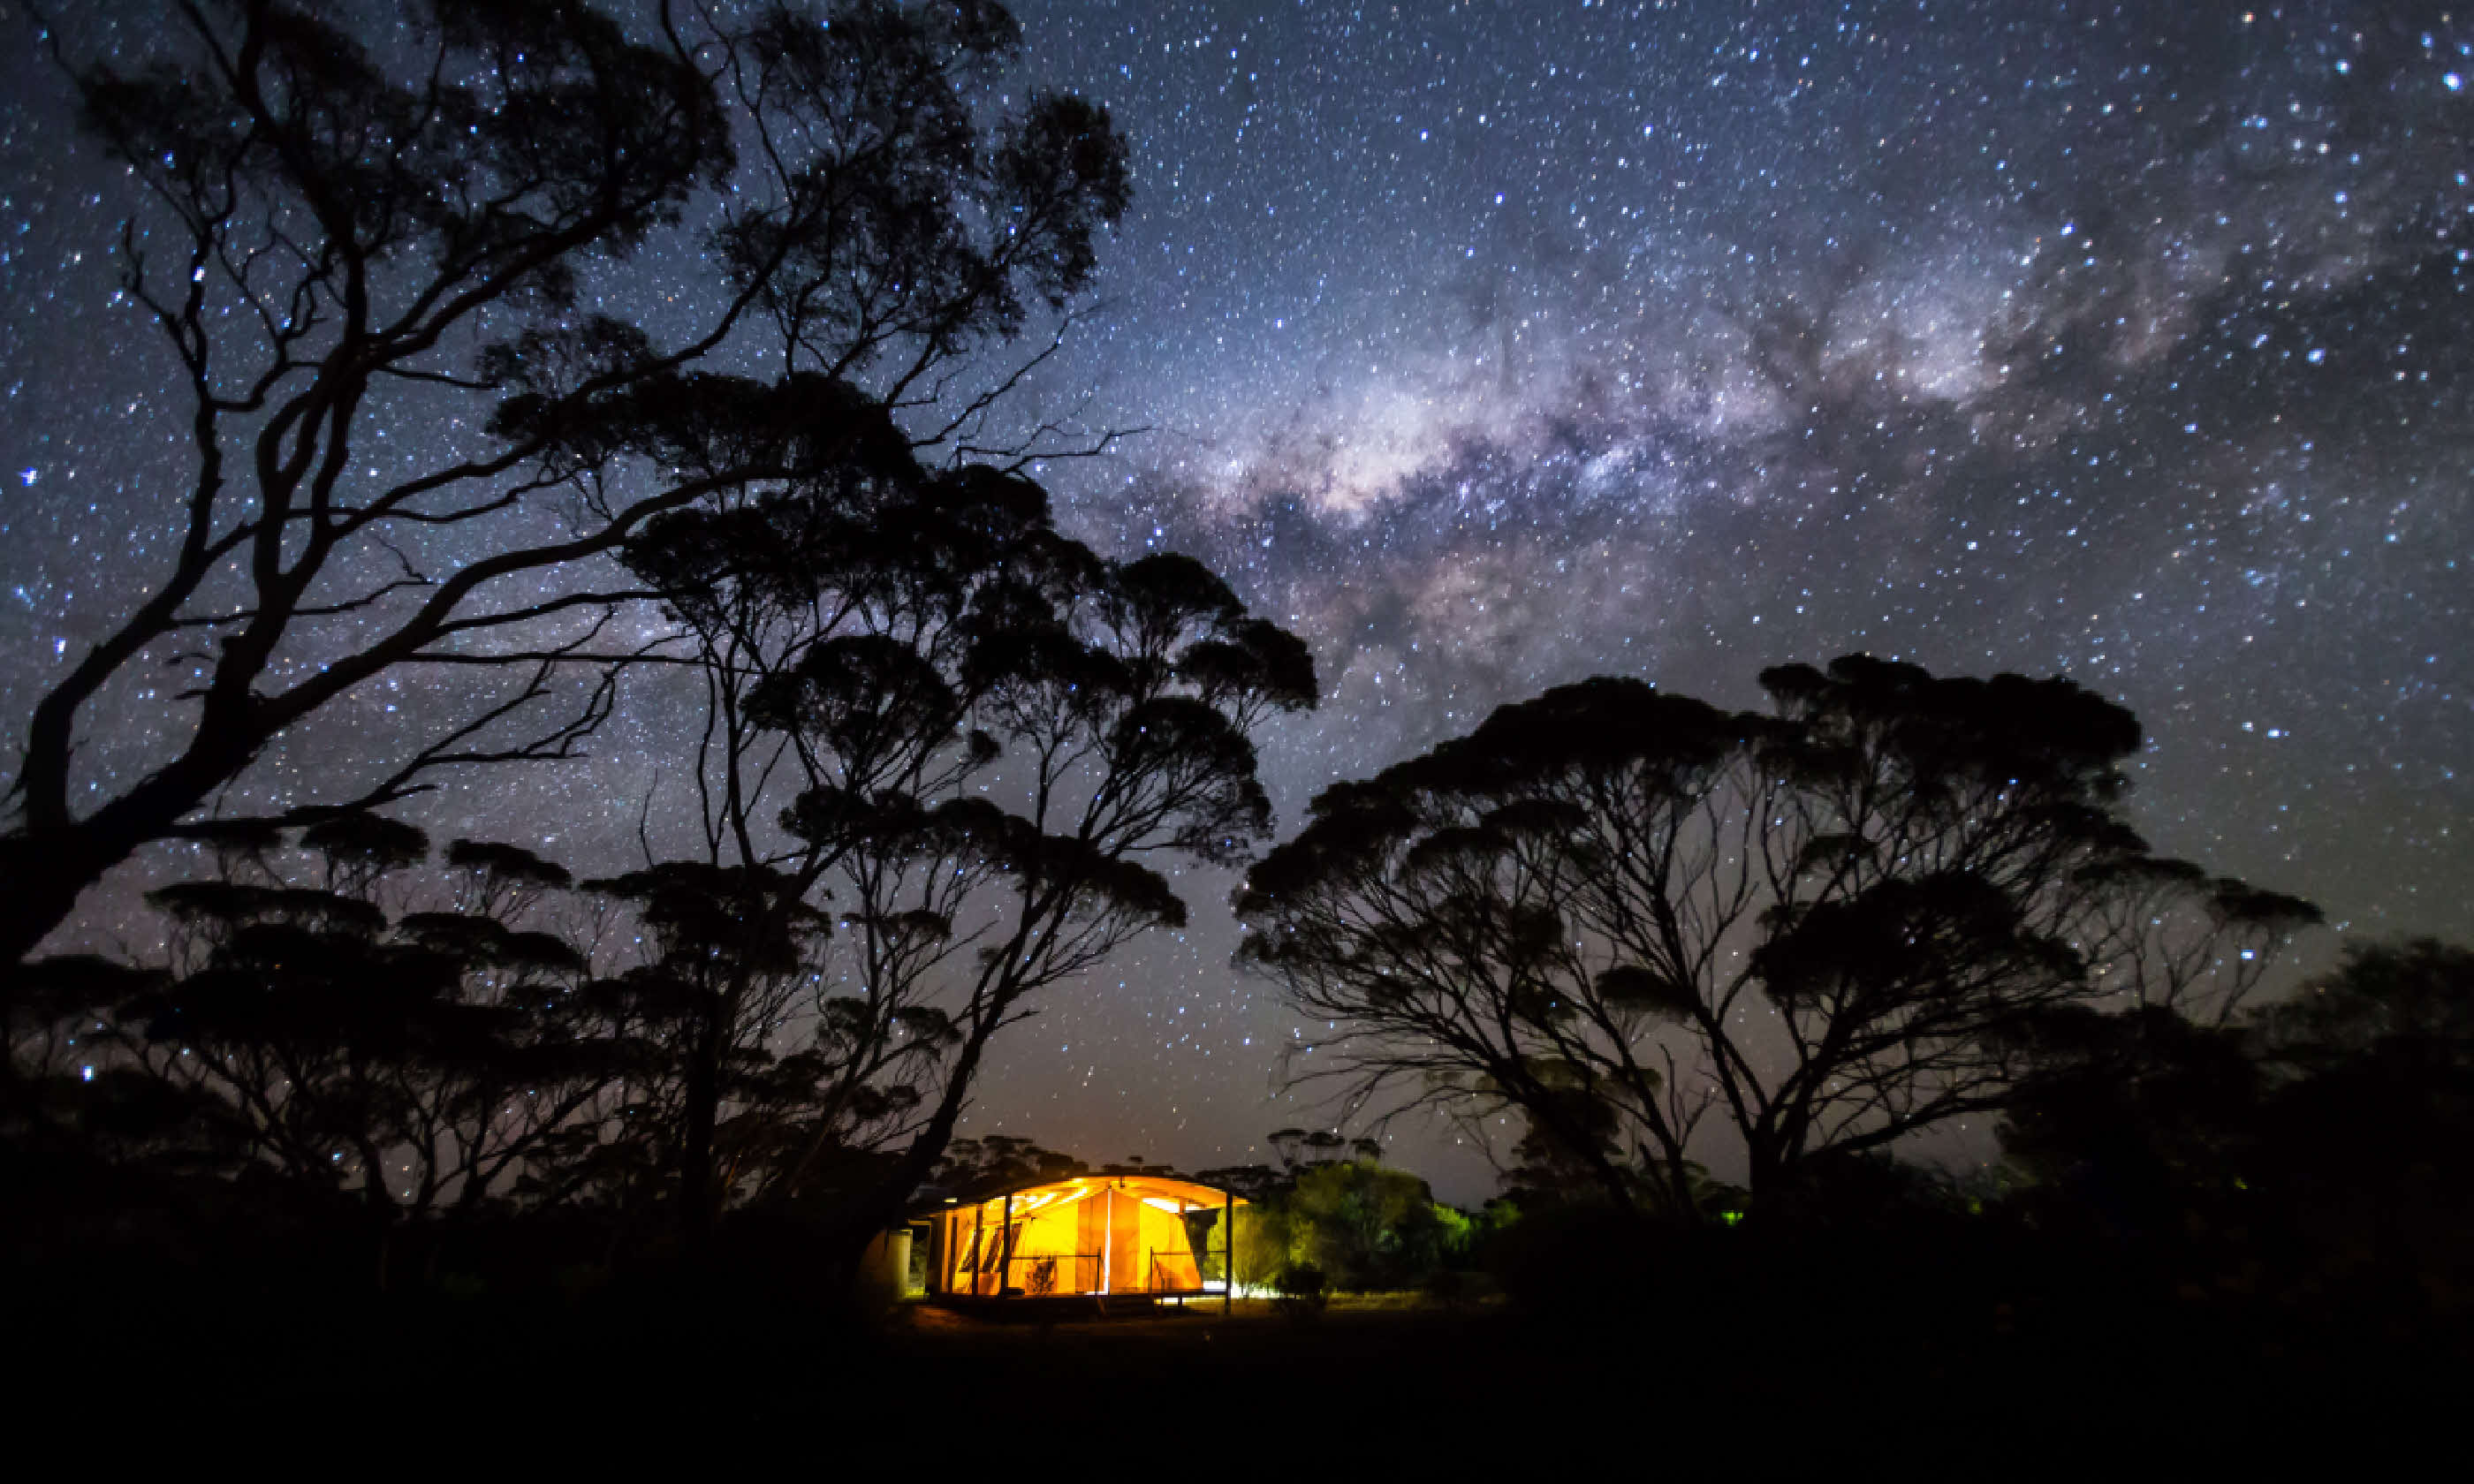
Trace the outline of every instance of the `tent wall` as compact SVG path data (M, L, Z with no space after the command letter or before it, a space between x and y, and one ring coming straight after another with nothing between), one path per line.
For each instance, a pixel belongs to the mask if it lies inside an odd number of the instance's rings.
M1195 1197L1211 1193L1181 1182L1085 1179L1024 1191L971 1207L950 1207L936 1214L929 1285L934 1292L995 1298L1010 1291L1040 1296L1101 1293L1193 1293L1201 1290L1201 1274L1180 1209L1205 1209L1212 1204Z

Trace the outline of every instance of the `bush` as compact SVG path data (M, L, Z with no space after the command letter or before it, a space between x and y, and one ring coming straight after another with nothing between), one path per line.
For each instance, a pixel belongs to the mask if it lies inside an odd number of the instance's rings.
M1654 1296L1663 1262L1659 1229L1640 1213L1603 1204L1573 1204L1528 1212L1490 1233L1481 1252L1485 1269L1516 1304L1536 1313L1579 1315L1632 1309L1646 1305Z
M1422 1293L1430 1300L1456 1307L1474 1298L1471 1275L1459 1270L1443 1266L1430 1273L1422 1285Z
M1310 1262L1296 1262L1282 1267L1273 1277L1274 1304L1278 1311L1299 1321L1307 1320L1322 1312L1328 1304L1328 1279L1321 1268Z

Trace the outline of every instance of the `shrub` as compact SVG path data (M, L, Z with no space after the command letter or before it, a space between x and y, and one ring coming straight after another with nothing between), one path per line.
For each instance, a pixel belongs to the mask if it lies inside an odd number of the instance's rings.
M1287 1264L1275 1274L1273 1282L1275 1295L1274 1304L1279 1312L1301 1322L1320 1314L1328 1304L1328 1281L1323 1270L1309 1261Z

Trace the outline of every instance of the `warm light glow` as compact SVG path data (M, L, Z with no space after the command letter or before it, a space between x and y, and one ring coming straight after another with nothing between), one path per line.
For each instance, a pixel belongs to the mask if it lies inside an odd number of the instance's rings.
M1042 1297L1082 1294L1198 1294L1207 1291L1182 1217L1188 1212L1230 1205L1227 1193L1171 1177L1132 1176L1101 1180L1076 1179L1023 1190L948 1215L950 1264L937 1279L937 1291L996 1298L1008 1288Z

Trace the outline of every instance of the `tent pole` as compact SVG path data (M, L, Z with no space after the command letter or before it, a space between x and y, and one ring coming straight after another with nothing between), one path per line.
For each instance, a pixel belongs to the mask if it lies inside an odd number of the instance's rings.
M1000 1237L1000 1261L998 1277L998 1298L1004 1299L1007 1292L1013 1235L1010 1214L1013 1202L1013 1193L1009 1190L1004 1198L1003 1222Z
M1225 1232L1224 1319L1233 1314L1233 1298L1237 1281L1234 1242L1233 1188L1224 1188L1224 1216Z
M974 1230L972 1245L972 1295L978 1297L985 1264L985 1254L983 1249L984 1201L981 1201L974 1206Z

